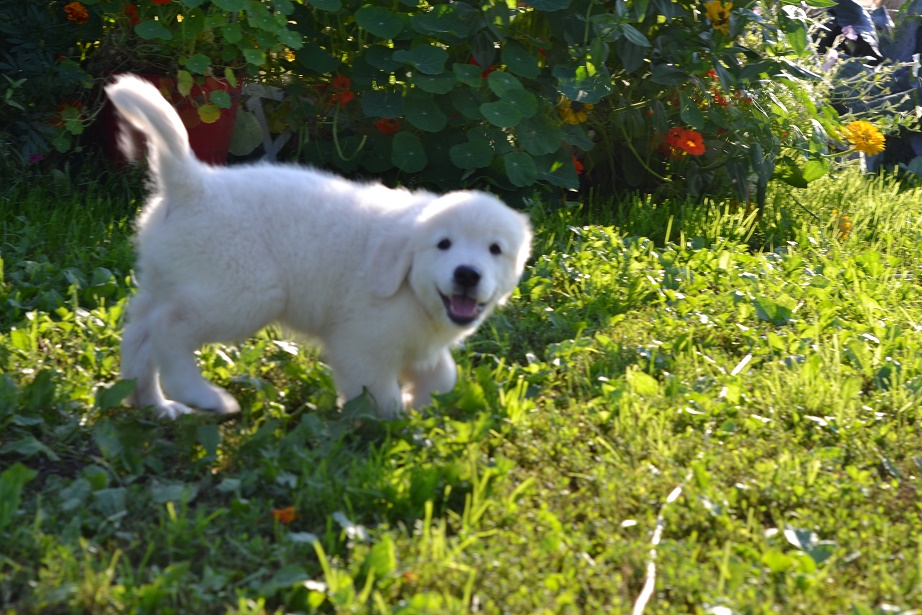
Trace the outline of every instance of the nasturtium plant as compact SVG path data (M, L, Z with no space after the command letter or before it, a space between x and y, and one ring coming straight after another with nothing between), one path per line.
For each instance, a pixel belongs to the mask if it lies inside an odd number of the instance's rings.
M326 0L295 5L290 26L305 37L300 51L283 61L292 98L322 116L305 130L297 104L291 104L291 124L311 145L297 148L306 161L331 165L342 171L383 175L400 182L416 168L414 182L440 190L477 186L524 194L537 189L565 190L591 188L602 195L638 191L666 195L714 194L761 203L770 178L795 176L806 182L828 171L840 131L839 113L823 101L825 83L816 69L816 53L800 38L811 26L805 12L751 0L742 3L658 0L643 2L588 0L535 0L498 3L486 0L440 4L375 0ZM361 146L340 157L336 143L353 135ZM348 101L332 84L337 74L351 79ZM381 152L390 147L392 168L383 168ZM810 0L809 5L826 6L826 0Z

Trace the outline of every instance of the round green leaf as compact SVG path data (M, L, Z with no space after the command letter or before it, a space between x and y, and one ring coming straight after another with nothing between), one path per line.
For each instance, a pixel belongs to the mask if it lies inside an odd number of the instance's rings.
M223 90L215 90L209 93L209 100L221 109L227 109L231 107L231 98L229 93Z
M323 11L332 12L338 11L342 8L342 4L341 0L310 0L310 6Z
M418 45L409 51L401 50L394 53L394 59L411 65L421 72L432 75L441 74L444 70L445 63L448 58L448 54L445 49L431 45Z
M194 80L190 72L185 70L179 70L177 73L177 90L181 96L190 96L192 87L194 84Z
M510 91L505 95L501 97L503 101L513 103L524 118L530 117L534 116L538 109L538 98L530 92L523 89Z
M471 90L463 88L453 94L450 98L452 106L466 118L470 120L479 121L483 119L480 109L481 100Z
M372 90L364 93L361 98L361 102L363 113L368 117L393 119L403 115L403 99L400 93L395 91L377 90Z
M233 12L238 12L244 10L248 0L212 0L213 4L224 11Z
M522 152L512 152L503 157L504 167L508 178L512 184L518 187L526 187L534 184L538 175L536 165L534 159L529 154Z
M393 58L394 50L383 45L373 45L365 52L364 56L368 64L378 69L388 72L392 72L402 67L403 63Z
M702 130L706 123L704 116L697 104L684 93L680 93L680 115L683 121L697 130Z
M408 173L416 173L422 171L426 166L428 161L421 140L415 135L409 132L400 132L395 134L392 144L392 152L391 159L394 165L399 169Z
M490 89L498 96L503 97L508 93L514 91L520 91L524 89L521 82L514 76L508 73L500 71L494 71L487 76L487 83Z
M340 60L332 56L324 49L318 45L311 43L295 52L295 56L299 65L314 72L321 73L329 73L334 71L340 66Z
M448 34L460 38L465 38L469 36L470 30L466 24L455 17L451 4L435 5L431 11L416 14L411 17L410 23L412 28L418 33L431 36L437 36Z
M241 52L248 63L257 66L263 66L266 62L266 53L261 49L242 49Z
M489 122L495 126L506 128L516 126L521 120L523 116L516 105L509 101L501 100L494 102L484 103L480 105L480 110L484 118Z
M234 44L238 43L242 40L243 36L241 25L237 22L231 22L233 23L228 23L222 26L221 31L223 38L227 43Z
M147 40L157 39L164 40L171 40L173 37L172 32L161 22L157 20L147 20L140 23L135 27L135 31L140 38Z
M356 11L355 16L356 23L363 29L381 38L387 39L391 39L397 36L403 29L403 23L397 15L388 9L380 6L363 6Z
M493 149L489 142L479 140L458 144L450 148L450 157L453 164L459 168L467 170L488 167L492 162L494 155Z
M431 95L413 95L407 97L404 103L404 110L406 118L411 124L420 129L429 132L437 132L443 130L447 123L447 117L434 101Z
M559 150L555 154L542 156L537 159L536 163L541 170L539 174L540 180L551 185L574 190L579 188L579 179L571 155L565 151Z
M562 10L567 8L571 5L571 0L528 0L527 4L536 10L550 12Z
M536 77L540 74L540 68L537 59L532 56L523 46L511 40L503 45L501 53L501 61L507 67L508 71L515 74L528 79L532 79Z
M453 73L460 82L471 87L478 88L481 86L483 80L482 76L483 70L478 66L470 64L454 63L452 66Z
M560 66L553 69L553 74L558 80L557 91L565 97L572 101L593 104L597 104L601 99L612 92L611 79L598 72L590 76L586 66L581 66L576 68Z
M236 116L230 146L230 152L237 156L246 156L253 152L258 146L262 144L263 138L262 129L254 114L243 109L239 109Z
M552 122L547 118L534 117L523 120L516 128L515 134L520 144L528 153L536 156L554 153L560 149L563 133L558 124Z
M445 73L441 75L436 75L414 74L410 82L422 91L435 94L445 94L451 91L457 82L455 76L450 73Z
M205 74L211 64L211 59L206 55L201 53L197 53L185 60L185 67L191 72L199 74Z

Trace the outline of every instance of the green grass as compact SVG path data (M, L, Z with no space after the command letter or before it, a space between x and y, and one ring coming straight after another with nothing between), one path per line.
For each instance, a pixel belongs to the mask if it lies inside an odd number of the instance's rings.
M919 408L922 395L922 191L848 174L795 193L775 187L761 220L718 204L687 204L681 211L643 201L534 209L536 253L515 298L457 353L460 385L430 410L392 423L354 422L335 409L333 379L315 351L295 348L270 330L238 346L211 346L200 353L207 376L229 387L245 407L239 419L221 423L197 415L169 423L119 405L128 390L117 379L121 309L130 288L130 233L137 191L129 184L67 188L15 186L0 203L0 609L20 613L629 613L644 588L657 524L654 591L643 613L906 614L922 606L922 433ZM852 235L842 241L830 213L834 208L852 215ZM271 512L293 506L298 517L285 524Z

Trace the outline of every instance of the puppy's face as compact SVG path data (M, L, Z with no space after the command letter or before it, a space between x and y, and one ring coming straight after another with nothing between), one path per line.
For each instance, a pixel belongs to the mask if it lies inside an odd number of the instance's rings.
M450 193L433 201L417 221L418 226L414 239L413 260L410 272L410 286L432 317L462 328L474 327L512 292L520 277L530 248L531 232L527 219L489 194L465 191Z

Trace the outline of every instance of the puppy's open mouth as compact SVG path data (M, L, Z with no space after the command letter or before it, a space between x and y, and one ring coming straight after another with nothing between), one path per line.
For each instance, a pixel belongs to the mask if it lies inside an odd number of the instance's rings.
M461 325L466 325L470 324L476 320L484 310L485 304L477 302L476 298L461 294L454 294L447 296L439 292L441 298L446 308L447 314L450 320L456 324Z

